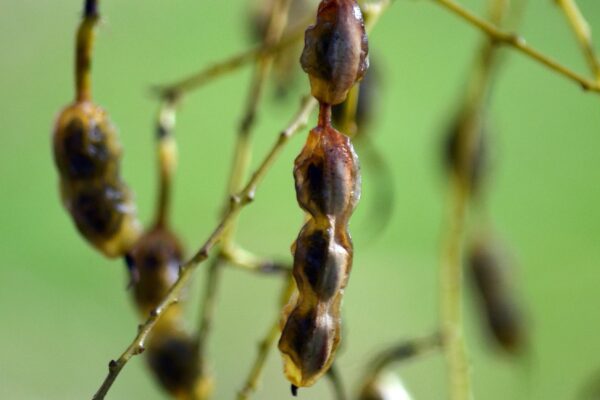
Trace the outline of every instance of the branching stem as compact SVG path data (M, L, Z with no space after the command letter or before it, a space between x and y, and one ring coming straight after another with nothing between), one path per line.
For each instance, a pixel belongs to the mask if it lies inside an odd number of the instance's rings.
M566 67L527 44L526 40L522 37L516 34L503 31L493 24L477 16L459 4L452 0L432 0L458 16L468 23L479 29L493 40L500 44L509 46L551 69L559 74L564 76L578 83L584 90L596 92L600 93L600 83L590 80Z
M600 83L600 61L598 58L593 46L591 30L587 22L576 3L575 0L556 0L559 7L560 7L572 29L576 37L583 52L590 69L595 78L597 83Z
M279 135L273 146L244 187L239 193L231 198L230 205L228 209L217 226L206 241L193 257L181 266L179 277L160 304L152 311L146 321L139 327L138 332L132 342L116 361L111 361L108 375L92 399L99 400L104 399L110 388L123 368L132 357L141 353L146 337L150 333L156 322L170 305L176 302L183 288L189 281L198 265L207 259L214 247L219 243L226 228L234 217L239 213L241 209L253 200L258 186L289 140L296 132L306 126L307 121L316 106L316 101L307 96L302 102L299 110L291 122Z
M281 316L277 313L277 317L262 340L259 343L257 356L248 375L244 384L237 397L238 400L248 400L252 394L256 391L258 385L271 348L277 339L280 333ZM295 289L295 283L290 274L289 274L282 292L280 299L281 306L283 306L289 299Z

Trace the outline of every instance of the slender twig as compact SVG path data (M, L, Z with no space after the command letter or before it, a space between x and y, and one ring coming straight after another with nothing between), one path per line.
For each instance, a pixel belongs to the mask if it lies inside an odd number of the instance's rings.
M583 52L590 69L595 78L597 83L600 83L600 62L594 49L592 41L592 35L590 27L582 13L574 0L556 0L559 7L560 7L572 29L576 37Z
M179 277L160 304L152 311L146 321L139 327L138 332L132 342L116 361L111 361L109 368L109 373L93 398L98 400L104 398L122 369L131 358L143 351L144 341L153 328L156 322L170 305L176 302L182 290L190 279L198 265L207 259L212 250L220 241L224 231L234 216L238 214L242 208L253 201L257 188L283 149L285 145L294 134L305 126L310 115L316 106L316 101L308 96L302 101L301 107L291 122L279 135L275 143L241 191L231 198L230 206L213 232L194 256L181 266Z
M329 380L334 393L334 398L337 400L347 400L347 397L344 383L342 379L341 375L338 370L336 363L334 362L329 369L326 374L326 376Z
M497 61L497 46L500 42L492 40L483 44L475 63L475 68L472 74L468 92L461 111L458 135L458 157L457 164L450 177L447 218L442 244L440 267L440 326L448 372L450 400L466 400L472 397L467 349L463 334L463 309L462 304L463 282L462 256L463 238L465 232L467 208L470 202L473 171L476 166L474 157L481 134L481 115L491 88L491 83ZM489 13L492 23L484 22L492 27L501 24L507 14L508 2L504 0L491 0Z
M212 327L212 322L216 307L216 295L219 287L218 282L221 271L220 265L223 260L217 256L212 261L209 266L203 293L201 312L200 323L196 339L196 344L198 359L198 363L202 375L207 374L206 353L206 344L208 335Z
M92 97L91 70L92 66L92 53L95 36L95 28L100 18L97 0L86 0L84 7L83 17L81 21L77 32L75 66L75 74L76 100L80 102L86 101L90 101Z
M212 81L217 78L233 72L261 57L269 55L275 55L298 42L300 40L309 22L307 19L306 24L301 24L298 29L284 36L277 43L271 44L264 43L223 60L216 63L176 82L162 85L157 85L152 89L162 97L169 97L175 94L180 95L193 91Z
M247 271L260 273L263 274L285 274L291 272L291 267L283 263L261 257L245 249L234 243L232 243L226 248L222 248L221 251L220 256L231 265Z
M166 224L170 203L171 194L172 178L177 162L177 145L173 133L176 121L176 113L177 99L167 99L163 103L159 110L156 128L157 155L159 170L159 181L158 196L156 208L155 223L156 226L162 226Z
M242 389L238 392L237 400L247 400L256 390L271 349L274 343L277 339L280 333L280 317L279 314L264 337L260 342L258 346L258 352L256 358L248 375ZM286 280L284 288L280 297L280 302L282 307L287 302L295 289L295 283L290 274Z
M373 379L392 364L409 360L439 349L442 345L442 339L440 334L436 333L425 337L405 340L384 350L375 357L369 367L366 376L365 381Z
M227 191L228 196L235 193L240 190L243 181L248 170L252 149L251 142L252 132L258 107L273 60L272 54L263 54L258 57L257 62L247 95L245 107L242 119L239 126ZM274 3L264 42L264 46L271 46L276 44L280 41L287 19L287 15L291 0L280 0ZM226 233L223 242L226 247L233 239L236 221L233 221L230 228Z
M273 53L261 53L256 61L256 67L253 74L248 92L244 111L237 135L232 165L227 188L227 199L242 189L242 185L248 170L252 151L252 130L254 126L255 117L273 60ZM199 328L197 338L198 361L201 370L206 370L206 342L212 323L216 301L216 296L220 282L220 271L222 256L219 255L209 270L206 287L203 298L203 304L200 309ZM272 10L264 42L265 46L275 45L279 42L287 21L288 10L291 0L278 0ZM227 249L233 241L238 216L234 215L222 234L221 249Z
M600 83L594 82L564 66L553 59L545 55L536 49L528 45L524 38L516 34L503 31L493 24L475 15L459 4L452 0L432 0L436 3L442 6L455 14L487 35L493 40L501 44L509 46L524 54L554 71L578 83L584 90L596 92L600 93Z
M468 200L468 191L467 180L453 175L450 186L449 212L447 226L443 241L443 247L440 266L440 294L441 328L447 365L451 400L466 400L471 398L471 390L469 368L463 334L463 318L462 301L463 283L462 256L461 252L464 230L466 209Z

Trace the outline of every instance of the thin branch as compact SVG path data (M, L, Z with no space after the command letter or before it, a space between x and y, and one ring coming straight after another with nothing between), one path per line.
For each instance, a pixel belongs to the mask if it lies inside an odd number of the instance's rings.
M231 198L230 206L227 212L223 215L222 219L206 241L193 257L181 266L179 277L160 304L151 312L147 320L139 327L138 332L133 340L118 360L110 362L109 373L92 399L99 400L104 399L111 386L127 362L134 356L140 354L143 350L144 341L153 328L157 320L163 315L165 310L179 298L181 291L190 279L198 265L207 259L213 248L221 240L224 230L241 209L254 199L257 188L291 137L299 130L306 126L308 118L316 106L316 101L307 96L302 102L299 110L291 122L279 135L271 149L247 183L243 190Z
M469 367L463 333L463 312L462 303L463 281L462 258L462 246L464 231L466 210L468 202L468 179L453 174L451 178L448 220L443 240L443 247L440 265L440 295L441 329L448 368L451 400L466 400L472 397L471 391Z
M172 179L177 162L177 144L173 136L176 120L176 115L177 99L169 99L164 101L159 110L156 127L157 155L159 170L159 184L156 209L155 222L155 226L162 226L166 224L170 204L171 194Z
M257 356L242 388L238 394L237 399L240 400L247 400L256 390L271 349L280 334L280 317L278 314L277 317L265 336L259 344ZM295 289L295 283L290 274L289 274L280 298L281 307L287 302Z
M254 125L255 117L273 61L273 54L261 53L258 57L247 95L243 116L238 130L230 176L228 180L226 204L230 197L242 189L242 185L249 167L252 150L252 132ZM203 300L203 305L200 309L200 325L197 337L198 362L201 370L206 370L206 343L212 323L216 302L216 296L220 282L220 270L222 257L220 254L209 270ZM280 0L275 3L270 16L266 35L264 39L264 46L276 45L281 39L287 20L288 11L291 0ZM221 249L227 249L233 241L238 218L234 215L223 232L221 240L222 244Z
M375 357L370 366L367 372L365 381L373 379L392 364L406 361L440 349L442 345L442 337L437 333L425 337L408 340L403 341L384 350Z
M256 61L259 57L268 56L272 56L293 45L301 39L309 22L307 19L306 24L301 24L297 30L290 33L281 38L280 42L269 44L265 43L230 57L214 64L178 81L168 84L158 85L153 88L161 97L169 97L175 95L182 95L197 89L215 79L235 71L249 63Z
M249 167L252 149L251 137L256 115L264 90L265 84L273 62L273 54L260 54L257 60L257 64L251 81L249 90L247 94L245 107L242 119L239 126L227 191L227 197L239 191ZM264 42L265 46L277 45L281 39L287 20L287 13L292 0L278 0L273 7ZM225 248L232 241L237 221L233 221L223 240Z
M245 249L234 243L221 250L220 256L232 266L248 271L264 274L286 274L291 272L291 267L283 263L261 257Z
M204 376L207 372L206 357L206 345L208 334L212 327L212 322L216 307L216 297L219 285L218 282L221 271L220 265L223 260L217 256L212 261L209 266L204 289L203 294L201 311L200 324L196 338L196 350L198 358L198 364L200 368L200 374Z
M577 39L587 61L590 69L597 82L600 83L600 61L597 56L592 41L592 36L590 27L574 0L556 0L559 7L560 7L572 29Z
M482 18L475 15L468 10L452 0L431 0L447 9L486 34L493 40L501 44L506 45L511 47L544 65L550 69L576 82L581 86L583 90L596 92L600 93L600 83L594 82L564 66L553 59L545 55L539 51L528 45L524 38L514 33L504 32L494 25Z
M341 375L338 370L337 366L334 362L329 369L326 374L326 375L330 382L334 393L335 400L347 400L346 390Z

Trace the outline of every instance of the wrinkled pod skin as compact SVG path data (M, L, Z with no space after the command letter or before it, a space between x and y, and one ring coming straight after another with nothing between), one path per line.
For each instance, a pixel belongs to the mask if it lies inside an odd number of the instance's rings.
M283 358L286 376L294 386L301 387L310 386L327 371L333 361L340 339L340 308L343 294L351 267L353 250L352 243L347 227L348 220L352 213L360 196L360 178L358 161L350 140L329 125L312 129L302 153L296 158L294 173L298 203L309 215L309 219L302 229L293 247L294 259L293 274L299 291L284 311L285 321L279 345Z
M183 328L182 304L179 302L170 306L156 323L155 327L147 339L145 355L148 366L162 387L176 399L185 400L194 400L206 398L212 387L210 380L202 377L197 357L195 340ZM157 307L179 276L179 267L183 259L182 247L177 237L165 227L159 225L144 234L132 249L126 258L131 275L131 284L132 296L141 317L146 318L151 311Z
M122 150L117 138L116 132L105 111L89 101L79 101L64 109L58 117L53 134L53 150L55 163L59 172L61 197L64 205L71 215L78 230L91 244L110 258L122 256L130 249L139 236L141 228L136 215L136 210L130 191L119 177L119 165Z
M363 77L369 65L368 54L368 41L360 8L355 0L322 0L318 8L316 24L307 29L305 35L305 45L301 58L302 69L309 75L312 95L320 102L333 105L343 102L352 86Z

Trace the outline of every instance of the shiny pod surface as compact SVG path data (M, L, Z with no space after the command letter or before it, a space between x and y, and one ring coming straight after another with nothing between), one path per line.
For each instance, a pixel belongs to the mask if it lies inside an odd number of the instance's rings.
M313 129L301 154L297 157L294 171L298 203L310 214L310 218L302 229L293 247L294 259L293 275L299 292L284 310L283 332L278 345L283 357L286 376L297 387L310 386L331 367L340 340L341 330L340 309L343 293L347 283L352 261L352 243L347 228L347 223L360 196L360 179L358 162L350 141L330 126Z
M311 85L312 95L321 102L334 105L344 101L348 92L353 85L362 78L368 67L368 42L361 11L355 0L323 0L319 5L316 24L307 29L305 35L305 45L301 58L301 66L309 76Z

